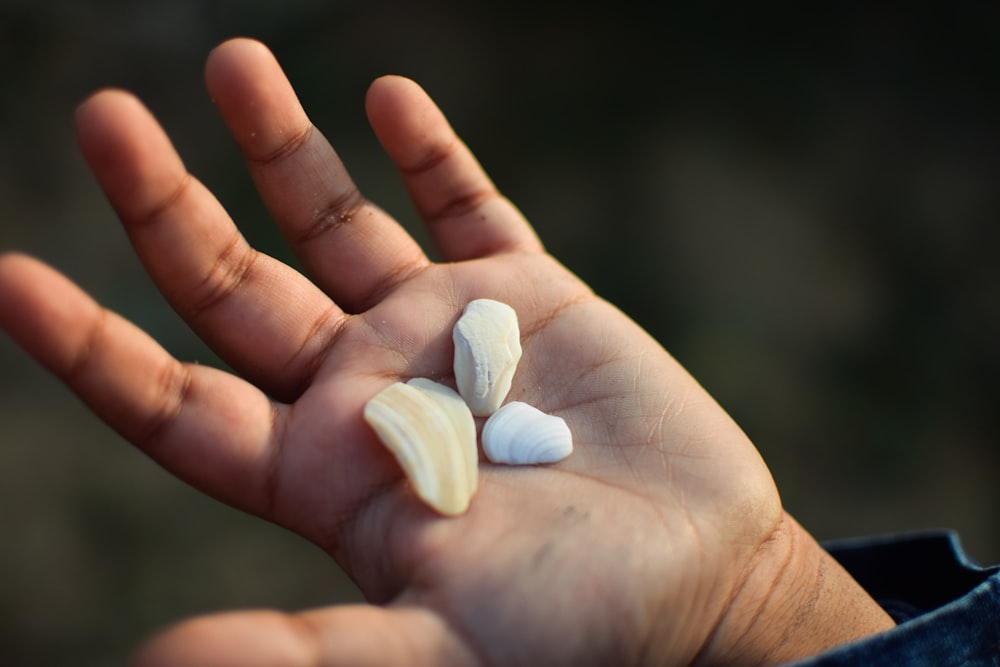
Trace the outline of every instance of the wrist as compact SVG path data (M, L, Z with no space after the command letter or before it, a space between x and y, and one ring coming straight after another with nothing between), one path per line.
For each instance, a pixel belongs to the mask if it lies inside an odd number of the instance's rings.
M839 564L786 512L778 527L758 551L741 586L737 590L715 630L696 661L696 665L775 665L810 656L838 645L892 628L895 624L889 616Z

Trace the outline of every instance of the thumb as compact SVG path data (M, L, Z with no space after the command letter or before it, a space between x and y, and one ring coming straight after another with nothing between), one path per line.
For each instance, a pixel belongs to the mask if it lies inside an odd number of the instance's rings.
M130 663L130 667L390 667L397 666L422 667L476 664L475 658L468 648L438 615L425 609L412 607L384 608L366 605L351 605L291 614L274 611L253 611L218 614L188 620L157 635L137 652Z

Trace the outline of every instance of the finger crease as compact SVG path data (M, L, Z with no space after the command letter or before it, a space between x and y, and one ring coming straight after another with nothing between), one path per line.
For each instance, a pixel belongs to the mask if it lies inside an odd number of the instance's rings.
M452 218L457 218L473 212L487 202L500 196L496 190L491 188L477 189L470 193L454 197L449 200L435 212L429 213L425 216L429 222L436 223Z
M299 246L315 240L329 231L351 222L366 202L358 189L352 186L346 191L332 200L325 206L314 211L303 231L295 240Z
M196 294L202 293L201 298L195 299L188 313L191 317L196 317L209 310L216 307L250 281L259 258L259 254L246 244L242 236L235 233L233 240L219 255L199 287L192 291Z
M275 514L280 483L280 472L284 455L284 449L287 438L287 429L290 418L290 410L294 408L294 404L286 410L282 410L280 405L272 401L272 436L267 459L264 477L264 510L262 514L266 516L274 516Z
M146 447L160 438L170 425L176 422L190 394L193 383L193 376L188 366L171 359L161 372L157 383L159 388L157 395L162 397L160 408L147 418L136 441L140 447Z
M289 627L303 641L300 645L308 655L307 661L296 663L305 667L322 667L326 662L326 653L323 640L323 629L315 622L303 614L287 615L286 617Z
M425 157L414 165L409 167L399 167L399 171L406 176L415 176L429 171L437 167L454 156L458 148L457 142L453 140L442 146L430 149Z
M392 291L396 286L413 278L424 271L430 265L422 258L399 263L393 270L382 275L369 292L369 303L377 303L383 299L388 292Z
M268 166L282 161L293 155L304 145L309 141L316 129L314 125L308 123L303 129L288 138L274 150L260 157L256 157L248 156L248 160L257 165L262 166Z
M331 304L314 322L304 338L300 347L292 356L288 363L293 375L300 375L293 370L301 363L300 358L308 354L310 358L306 364L306 372L302 375L302 385L296 389L296 398L311 384L330 351L335 345L341 334L346 328L348 316L341 317L340 309ZM311 344L319 337L323 338L317 349Z
M145 213L140 219L140 224L153 222L176 204L185 194L190 187L194 182L194 177L186 171L180 181L171 192L160 200Z
M79 347L63 375L68 384L75 385L84 374L92 361L100 339L105 335L109 314L107 310L99 308L96 316L87 332L83 345Z

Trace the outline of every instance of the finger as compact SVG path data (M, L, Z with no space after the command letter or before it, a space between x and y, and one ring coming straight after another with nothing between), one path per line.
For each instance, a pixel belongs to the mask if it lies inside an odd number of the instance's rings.
M121 219L136 250L156 284L175 309L217 353L243 375L280 399L294 398L308 382L315 365L344 319L344 315L318 288L288 266L251 249L216 199L186 171L170 142L151 114L131 94L104 90L82 104L75 116L82 152Z
M378 301L381 295L430 263L426 256L413 239L394 220L362 197L335 151L307 117L289 83L272 54L261 43L243 38L221 44L211 55L206 66L206 84L246 160L258 190L276 222L310 276L347 311L358 312Z
M104 421L179 477L211 495L248 511L266 515L269 505L267 476L272 439L274 409L266 397L250 384L215 369L180 364L141 330L95 303L73 283L40 262L22 255L0 256L0 327L28 352L63 381Z
M257 611L223 614L192 619L166 630L145 644L129 661L130 667L320 667L316 642L309 627L295 622L294 617L276 612Z
M436 615L429 612L411 608L387 609L362 605L352 605L307 612L293 615L267 611L237 612L197 618L183 623L154 638L138 652L131 662L132 667L236 667L391 667L395 666L424 667L475 664L473 657Z
M470 151L455 134L443 114L424 91L414 82L398 76L387 76L376 80L367 92L366 107L370 122L380 141L401 172L409 192L443 257L455 261L511 251L541 251L541 245L533 230L517 209L499 194Z

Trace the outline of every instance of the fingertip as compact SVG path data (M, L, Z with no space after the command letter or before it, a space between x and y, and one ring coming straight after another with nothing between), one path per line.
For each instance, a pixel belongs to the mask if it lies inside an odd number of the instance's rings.
M32 284L36 281L30 277L55 272L43 262L27 254L17 251L0 251L0 294L17 288L18 283Z
M249 49L255 51L270 53L270 49L261 41L252 37L242 36L236 36L222 41L217 46L212 49L211 54L221 54L229 51Z
M205 69L205 84L212 99L245 156L252 160L263 159L291 137L300 135L309 124L309 120L299 102L296 94L275 56L266 45L256 40L242 37L229 40L216 47L209 55Z
M17 265L19 262L30 261L31 257L18 251L10 250L0 250L0 276L10 270L8 267Z
M30 274L35 265L41 263L31 257L16 251L0 251L0 328L7 329L4 323L8 314L16 315L12 302L16 297L17 282L26 274Z
M224 41L211 50L206 60L205 71L205 77L210 89L215 83L219 83L233 72L233 67L249 61L274 61L275 57L269 48L261 41L247 37L235 37Z
M379 102L384 95L391 94L399 90L409 88L420 90L422 93L422 88L413 80L405 76L394 74L387 74L378 77L370 83L366 96L366 104L375 103Z
M4 331L31 356L57 375L64 371L71 357L71 337L66 333L77 333L98 307L76 284L59 272L38 259L18 252L11 252L0 255L0 330Z
M401 170L406 172L416 168L426 159L429 153L437 153L444 147L451 146L457 139L446 117L424 89L413 80L397 75L388 75L376 79L371 85L366 96L366 111L372 128L383 147Z
M134 95L124 90L108 88L96 92L79 105L75 115L75 122L78 143L84 158L114 207L125 220L144 212L161 201L164 192L172 192L186 176L186 170L172 143L149 109Z
M391 74L378 77L370 84L365 97L365 104L370 120L374 121L371 114L376 114L379 118L397 116L401 112L406 111L414 102L434 105L426 91L415 81L404 76Z
M106 103L105 100L120 98L121 99L136 99L134 95L126 90L114 87L107 87L97 89L86 97L77 107L77 115L85 114L89 112L95 105L99 106Z
M154 152L161 150L165 145L172 152L170 143L152 113L140 99L130 92L115 88L105 88L96 91L79 104L74 115L74 121L79 141L85 157L89 160L99 154L114 151L136 140L141 143L155 142ZM94 150L104 148L95 154Z
M88 136L92 130L102 128L108 124L109 114L124 111L139 111L149 113L139 99L130 92L116 88L102 88L87 96L77 107L74 114L74 124L77 130L78 136L82 138Z

